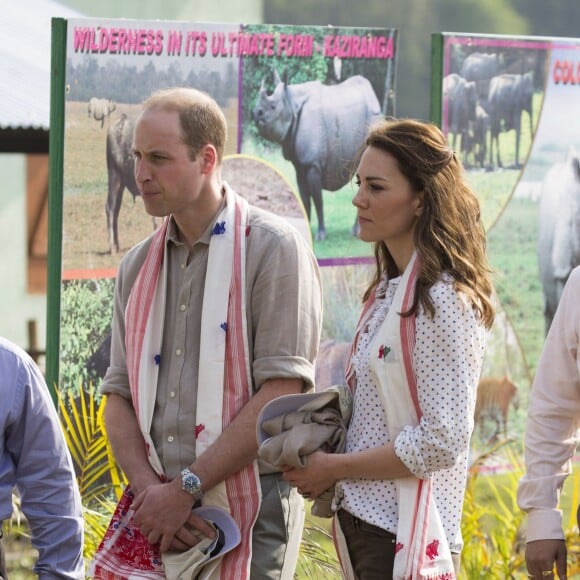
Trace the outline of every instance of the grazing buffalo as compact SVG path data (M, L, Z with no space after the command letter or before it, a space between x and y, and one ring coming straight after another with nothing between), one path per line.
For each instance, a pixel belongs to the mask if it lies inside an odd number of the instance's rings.
M104 125L104 121L116 108L116 103L109 99L99 99L94 97L89 100L88 109L88 117L93 118L97 121L101 121L101 129Z
M485 160L487 148L487 137L490 125L489 116L483 107L477 103L475 113L475 121L469 122L468 131L463 135L461 143L461 149L466 165L469 165L470 156L473 156L473 165L479 165L482 169L485 165Z
M119 251L118 220L123 194L125 187L133 195L133 199L140 194L134 176L134 161L132 151L134 121L123 113L108 130L106 144L106 157L108 176L108 192L106 206L107 225L110 251L114 254Z
M490 377L482 378L478 384L476 402L474 414L474 422L479 425L480 430L483 434L483 422L487 419L495 422L495 430L491 437L492 440L497 438L500 433L507 437L507 427L509 408L512 403L516 410L519 406L519 399L517 395L517 388L507 375L501 378Z
M500 60L497 54L493 53L486 53L474 52L466 57L461 65L460 75L468 81L472 81L476 83L478 96L481 102L486 102L488 95L490 80L500 72Z
M538 253L540 276L543 291L545 332L548 332L564 286L572 269L580 264L580 159L573 149L569 149L565 162L555 163L547 173L543 183L539 208Z
M455 72L444 77L443 82L443 97L448 113L448 129L453 135L452 146L456 149L457 141L457 137L461 135L461 143L462 147L467 134L469 124L476 120L476 107L477 101L476 86L474 82L469 82Z
M521 120L522 112L526 111L529 117L530 139L533 135L532 105L533 89L533 72L528 72L522 75L516 74L504 74L494 77L490 83L488 99L488 111L490 118L490 128L491 132L490 147L490 166L493 166L493 151L495 142L496 149L497 165L502 168L498 138L501 131L508 131L514 129L516 133L515 146L515 167L520 168L519 153L521 130Z
M275 89L271 93L267 91L263 80L253 112L253 118L262 137L282 145L283 156L295 166L299 192L307 215L310 220L311 202L314 203L318 219L318 230L315 236L316 240L326 240L326 229L324 219L322 190L335 191L344 186L351 176L352 164L364 139L368 127L381 117L381 108L370 82L362 76L353 76L338 84L330 86L324 85L317 80L289 86L285 72L283 81L274 70Z

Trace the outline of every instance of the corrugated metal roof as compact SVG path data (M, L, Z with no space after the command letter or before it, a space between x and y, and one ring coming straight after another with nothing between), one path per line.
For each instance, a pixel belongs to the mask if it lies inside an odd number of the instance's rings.
M51 23L51 17L62 17L69 18L83 16L79 12L51 0L0 0L1 15L0 22L0 129L39 129L48 130L49 124L50 98Z

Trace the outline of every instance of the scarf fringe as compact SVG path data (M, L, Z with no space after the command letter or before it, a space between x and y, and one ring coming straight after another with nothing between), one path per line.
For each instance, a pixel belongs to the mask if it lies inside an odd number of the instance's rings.
M400 580L456 580L456 575L452 572L447 572L434 571L430 572L421 572L419 578L414 578L410 575Z

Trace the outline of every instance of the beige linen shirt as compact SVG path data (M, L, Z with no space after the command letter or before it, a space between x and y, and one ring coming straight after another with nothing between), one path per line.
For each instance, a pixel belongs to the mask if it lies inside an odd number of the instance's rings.
M563 484L571 469L571 459L576 449L580 412L580 267L576 267L572 272L565 287L544 345L533 382L527 418L525 438L525 453L526 473L520 481L517 498L520 508L528 513L527 542L543 539L564 539L562 524L562 512L558 508L559 497Z
M250 205L250 231L247 237L246 280L246 310L251 372L255 392L267 379L284 378L300 378L307 389L314 384L314 367L321 331L322 300L319 269L313 253L300 233L281 218ZM151 430L152 439L167 476L172 478L195 460L195 433L202 305L210 239L214 220L190 251L179 241L175 223L172 219L167 234L167 299L155 410ZM152 235L128 252L121 262L116 280L111 355L110 364L101 387L102 394L116 393L130 400L130 392L126 363L124 314L130 291L152 241Z

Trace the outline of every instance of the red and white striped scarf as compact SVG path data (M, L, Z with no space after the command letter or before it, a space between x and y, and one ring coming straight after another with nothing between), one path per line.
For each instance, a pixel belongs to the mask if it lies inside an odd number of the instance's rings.
M250 233L247 202L226 186L226 206L216 220L210 243L202 315L198 394L196 454L200 455L210 446L250 399L252 392L247 340L245 291L246 238ZM163 330L166 286L166 239L168 219L153 238L148 254L131 291L125 313L127 364L132 400L153 469L163 478L163 470L149 433L154 409ZM91 576L96 579L119 580L127 578L165 578L159 546L151 546L132 521L132 492L127 488L120 500L110 525L90 567ZM257 463L253 462L205 494L203 504L218 505L231 513L240 528L242 540L239 546L227 554L208 570L204 570L202 577L243 580L249 578L253 527L259 510L261 494ZM223 389L216 389L215 385L223 385Z
M371 357L370 365L377 382L377 387L386 415L390 438L392 442L406 425L418 425L422 414L419 404L412 359L415 343L415 316L401 317L398 313L407 311L413 302L419 267L419 257L415 253L404 272L387 315L370 347ZM397 485L399 519L393 576L393 580L452 580L456 578L447 539L432 494L432 479L409 477L395 480ZM348 579L355 579L340 526L335 516L333 523L334 538L344 577ZM376 299L373 293L363 308L353 342L354 349L359 336L367 323ZM353 369L350 364L347 370L347 380L351 389L357 388ZM385 359L388 355L397 357L399 365L385 364Z

